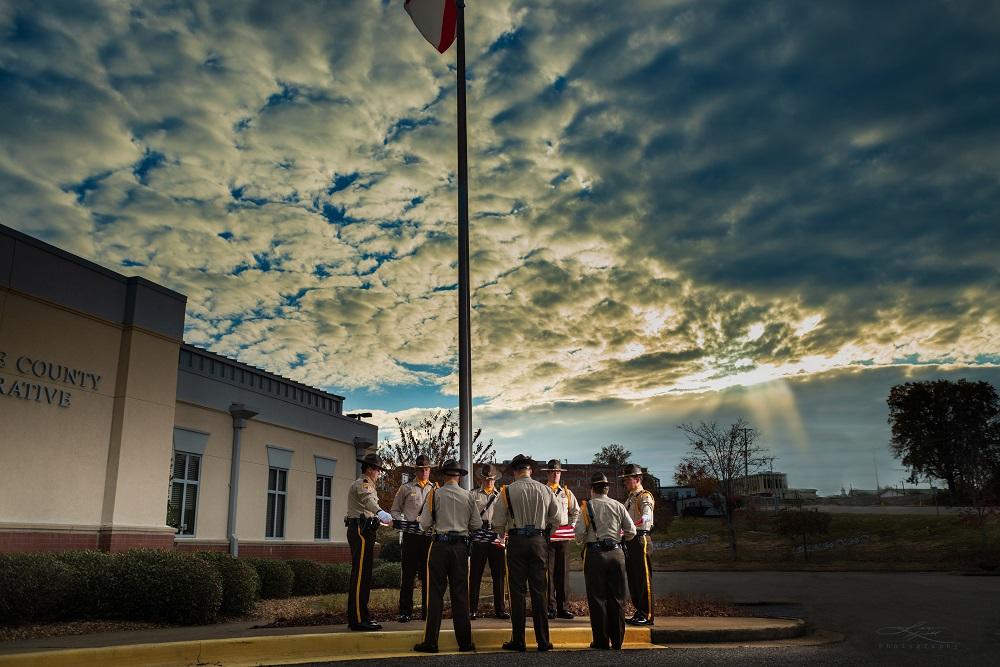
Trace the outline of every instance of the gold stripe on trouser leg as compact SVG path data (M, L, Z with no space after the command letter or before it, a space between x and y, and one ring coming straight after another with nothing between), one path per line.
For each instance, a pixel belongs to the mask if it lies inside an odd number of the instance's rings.
M433 540L428 547L426 564L425 569L425 578L424 585L428 587L427 603L425 615L424 643L427 643L428 639L428 625L430 614L430 590L429 586L430 580L430 558L433 545Z
M361 546L358 569L358 578L355 592L356 596L355 600L356 604L356 622L360 624L363 620L360 614L360 592L365 555L366 541L363 536L360 522L356 524L358 536L361 541Z
M646 577L647 599L648 612L647 617L649 620L653 620L653 602L651 592L651 575L649 563L649 559L647 550L648 542L647 536L643 536L643 558Z
M507 606L509 610L512 610L512 604L509 589L509 583L510 579L508 561L508 547L505 545L504 552L504 561L505 583L505 592L507 599ZM513 642L513 622L512 625L512 629L511 642ZM494 611L496 611L496 606L494 602Z

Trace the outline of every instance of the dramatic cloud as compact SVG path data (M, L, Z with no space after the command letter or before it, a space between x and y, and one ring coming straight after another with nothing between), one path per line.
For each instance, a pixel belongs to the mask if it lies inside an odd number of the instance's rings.
M496 1L468 7L469 86L475 389L482 414L514 448L529 429L493 417L508 412L558 430L564 412L601 422L612 405L620 414L720 396L729 387L851 379L881 401L889 385L874 383L915 365L938 364L993 373L1000 358L1000 308L996 211L1000 209L1000 11L994 3L910 2L905 10L875 3L635 1L619 12L599 2ZM456 343L454 54L439 55L421 39L398 2L108 2L0 3L0 189L5 223L125 273L142 275L189 295L187 340L305 382L362 397L365 407L399 412L454 403Z

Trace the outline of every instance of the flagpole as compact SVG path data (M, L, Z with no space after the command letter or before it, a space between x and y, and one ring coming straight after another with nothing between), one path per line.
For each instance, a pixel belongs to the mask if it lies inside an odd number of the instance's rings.
M471 472L462 479L464 489L471 490L473 481L471 442L472 437L471 424L472 403L471 382L471 323L469 260L468 178L466 100L466 85L464 0L457 0L457 114L458 183L459 309L459 419L461 467Z

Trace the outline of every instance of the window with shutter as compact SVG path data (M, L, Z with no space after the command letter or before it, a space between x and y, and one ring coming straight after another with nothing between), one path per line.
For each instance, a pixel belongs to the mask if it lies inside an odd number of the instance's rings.
M284 538L285 510L287 491L287 470L270 466L268 475L265 538Z
M315 517L314 526L314 538L320 540L330 540L330 524L332 479L328 476L318 475L316 483Z
M174 527L179 536L195 536L195 531L198 491L200 472L200 455L177 451L174 455L172 469L171 489L168 500L167 515L167 525Z

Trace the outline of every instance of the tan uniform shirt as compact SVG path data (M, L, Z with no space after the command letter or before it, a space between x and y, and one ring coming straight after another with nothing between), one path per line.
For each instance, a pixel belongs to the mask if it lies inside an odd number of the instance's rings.
M367 476L361 476L349 487L347 505L347 518L369 518L377 514L381 509L378 504L377 494L374 483Z
M429 493L427 504L420 516L420 524L422 529L426 531L432 528L438 533L455 533L466 535L482 526L482 522L473 495L456 484L447 483Z
M546 485L529 477L521 477L505 487L512 507L508 507L502 488L501 497L496 503L497 507L493 519L493 529L501 534L511 528L523 528L530 525L537 529L546 529L553 530L560 525L560 510L554 494Z
M624 505L618 501L604 495L594 497L584 502L581 511L582 520L575 525L575 534L578 541L587 543L594 542L604 539L610 539L616 541L633 539L636 534L636 527ZM592 511L593 521L589 518Z
M561 486L557 485L547 484L555 496L560 507L561 521L561 525L576 525L580 515L580 505L575 495L565 485Z
M475 489L471 492L475 499L478 511L483 521L492 522L494 513L498 504L502 503L500 496L499 488L494 484L492 491L488 493L481 487Z
M629 494L628 498L626 499L625 506L638 529L649 531L652 530L652 519L654 508L654 500L652 494L640 486L637 490ZM644 514L648 514L649 520L646 524L641 521Z
M431 490L437 486L434 482L428 480L422 485L416 480L401 485L397 491L390 512L393 519L398 520L414 521L418 520L421 510Z

